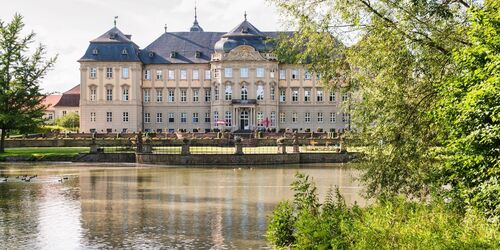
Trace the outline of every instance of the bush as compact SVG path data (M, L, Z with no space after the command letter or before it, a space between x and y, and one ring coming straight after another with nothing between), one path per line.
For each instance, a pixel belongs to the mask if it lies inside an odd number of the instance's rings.
M55 122L56 125L63 127L67 129L71 129L73 130L79 128L79 116L78 114L74 112L70 112L62 117L58 118Z
M463 214L449 207L443 202L436 200L427 204L416 202L410 202L400 196L378 201L365 208L361 208L356 205L348 207L337 189L334 193L332 188L328 193L324 203L319 202L314 183L305 174L296 173L296 179L292 184L292 190L296 192L292 203L285 201L280 203L273 212L269 220L266 238L274 248L309 249L475 249L498 249L500 245L496 237L499 229L498 222L489 223L478 213L471 211Z

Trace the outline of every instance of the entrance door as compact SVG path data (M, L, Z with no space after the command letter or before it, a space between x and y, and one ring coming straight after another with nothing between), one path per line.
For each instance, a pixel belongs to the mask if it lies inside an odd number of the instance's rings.
M243 130L248 130L250 129L249 124L249 115L248 111L242 111L240 114L240 129Z

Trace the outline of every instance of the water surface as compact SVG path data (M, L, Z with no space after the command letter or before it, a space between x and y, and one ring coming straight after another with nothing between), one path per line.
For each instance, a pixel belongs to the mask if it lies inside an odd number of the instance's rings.
M0 182L0 240L2 249L103 249L115 248L156 249L176 249L180 248L197 249L259 249L267 247L264 236L267 224L267 217L279 201L293 197L290 186L296 172L300 171L312 175L322 198L331 185L337 185L348 203L358 202L364 205L364 200L359 196L360 186L353 179L356 172L346 165L296 165L263 167L211 168L191 168L101 164L0 164L0 175L9 176L7 182ZM15 176L39 175L29 182L22 181Z

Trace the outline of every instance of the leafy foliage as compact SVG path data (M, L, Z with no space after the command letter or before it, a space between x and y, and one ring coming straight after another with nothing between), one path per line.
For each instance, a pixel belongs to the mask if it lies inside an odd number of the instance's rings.
M57 119L55 122L57 125L63 127L67 129L74 129L79 127L79 115L75 112L69 112L69 113Z
M5 23L0 20L0 127L1 131L0 148L0 152L4 152L4 142L6 130L11 129L17 129L22 132L32 130L43 123L42 115L45 108L42 103L45 96L40 93L39 81L54 64L56 58L47 60L44 58L45 52L44 46L40 45L30 54L30 50L29 45L33 42L35 35L33 32L29 33L24 37L20 36L24 26L21 15L16 14L10 23Z
M298 173L292 188L295 192L293 204L287 201L281 202L272 214L268 227L267 238L272 247L280 249L286 248L297 249L484 249L500 247L496 237L499 230L499 225L486 222L482 216L470 211L464 215L449 208L443 203L437 202L426 204L415 202L409 202L399 196L381 200L365 208L361 208L355 205L349 208L338 191L334 192L330 190L323 204L319 203L314 183L306 176Z
M471 27L469 31L469 37L473 45L456 51L453 58L457 65L457 75L444 84L440 90L440 107L436 113L440 122L443 126L443 140L448 158L442 169L442 183L451 184L453 197L469 206L477 207L491 218L500 219L500 185L499 181L500 173L500 3L496 1L487 1L485 7L473 9L471 19Z

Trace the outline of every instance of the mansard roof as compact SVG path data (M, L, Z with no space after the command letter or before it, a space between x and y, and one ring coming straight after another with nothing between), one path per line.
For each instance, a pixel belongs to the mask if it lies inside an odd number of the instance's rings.
M122 32L116 27L114 27L102 35L97 38L92 40L83 57L79 60L80 62L89 61L122 61L133 62L135 61L140 62L139 55L139 48L131 39L131 35L126 35Z

